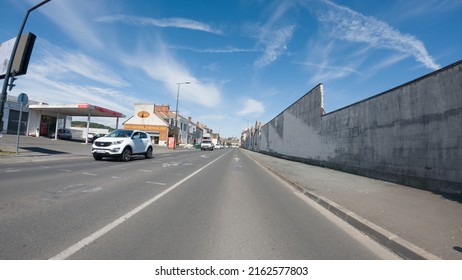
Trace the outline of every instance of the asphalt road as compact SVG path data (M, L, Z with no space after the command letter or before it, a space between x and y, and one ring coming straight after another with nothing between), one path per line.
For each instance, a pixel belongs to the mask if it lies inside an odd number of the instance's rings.
M32 163L0 164L0 259L243 259L396 259L394 255L317 205L257 164L238 149L225 149L217 151L200 151L194 150L176 153L156 155L153 159L136 159L126 163L113 160L95 161L89 158Z

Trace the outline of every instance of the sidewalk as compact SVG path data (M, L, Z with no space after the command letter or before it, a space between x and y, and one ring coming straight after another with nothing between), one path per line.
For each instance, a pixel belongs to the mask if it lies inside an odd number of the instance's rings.
M248 155L280 177L304 192L304 194L380 243L405 258L412 259L462 259L462 204L460 198L452 198L413 188L333 170L282 159L246 150L242 150Z
M54 160L74 158L92 158L91 149L91 143L86 144L82 141L76 140L56 140L45 137L40 137L20 136L18 154L16 154L16 135L4 134L0 141L0 163L5 162L9 163L18 162L30 162ZM163 146L159 146L155 145L153 156L160 154L190 150L181 148L174 150L169 149Z

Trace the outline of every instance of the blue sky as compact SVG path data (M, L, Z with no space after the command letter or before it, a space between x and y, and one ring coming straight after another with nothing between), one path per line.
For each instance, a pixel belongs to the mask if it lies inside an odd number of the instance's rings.
M11 94L27 93L30 99L56 104L62 104L86 102L124 113L128 117L134 114L134 103L148 102L170 105L175 109L178 82L190 81L191 85L180 85L179 114L205 124L225 137L240 136L243 129L259 120L266 123L318 84L323 82L325 110L330 112L387 90L462 59L462 0L334 0L330 1L316 0L228 0L180 0L53 0L30 14L25 30L35 33L37 37L27 75L19 77ZM39 0L2 0L0 35L0 43L15 37L27 9L40 2ZM116 125L112 119L109 124Z

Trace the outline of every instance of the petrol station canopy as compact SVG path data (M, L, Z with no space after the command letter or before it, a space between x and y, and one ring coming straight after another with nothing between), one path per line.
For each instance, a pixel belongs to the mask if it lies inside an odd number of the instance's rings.
M49 115L62 115L73 116L104 117L123 118L127 117L124 114L108 109L99 106L93 105L86 103L80 103L76 104L64 104L60 105L52 104L33 104L29 105L29 110L41 110L42 114Z

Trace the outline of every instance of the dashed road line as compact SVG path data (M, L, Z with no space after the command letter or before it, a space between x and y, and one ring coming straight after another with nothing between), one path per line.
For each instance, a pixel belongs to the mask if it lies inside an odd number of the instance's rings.
M151 184L165 186L166 184L165 183L161 183L157 182L146 181L147 184Z
M175 184L163 191L117 219L100 229L59 253L52 257L51 260L61 260L66 259L73 255L80 250L86 246L90 244L110 231L123 223L170 192L185 182L199 173L203 170L217 161L228 154L228 152L210 162L204 166L200 168L188 176L179 181Z

